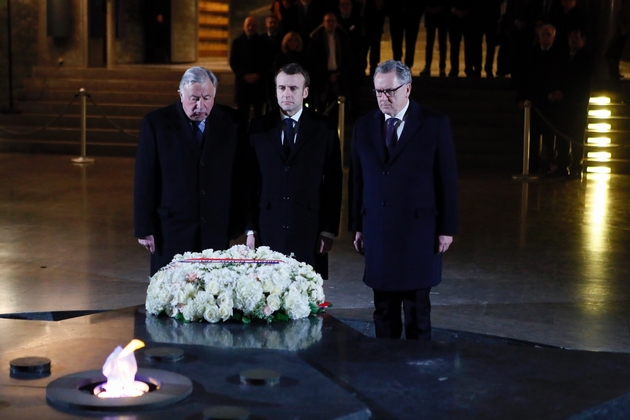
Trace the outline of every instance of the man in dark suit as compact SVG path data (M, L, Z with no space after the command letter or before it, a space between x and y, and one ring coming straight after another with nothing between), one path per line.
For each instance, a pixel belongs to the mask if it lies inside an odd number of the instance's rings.
M554 174L557 165L556 158L556 133L553 127L557 128L560 115L559 97L551 94L560 88L561 73L565 59L555 42L556 31L552 25L544 24L538 29L538 44L531 47L525 72L517 91L518 106L523 109L525 101L530 101L533 107L532 112L529 173Z
M238 217L244 206L236 192L244 190L248 156L244 122L235 110L215 104L217 79L213 73L201 67L192 67L184 73L179 86L180 101L147 114L143 120L137 152L135 172L134 203L134 230L140 244L151 252L151 275L170 262L175 254L191 251L201 251L208 248L223 249L228 248L231 233L244 230L244 217Z
M393 55L395 60L402 60L403 56L403 38L405 45L405 51L404 60L406 65L411 68L414 64L415 50L416 43L420 26L420 22L425 9L425 0L387 0L387 6L390 25L389 24Z
M229 64L235 75L235 98L238 110L242 112L245 117L249 119L250 108L253 108L254 116L261 116L263 112L263 105L265 101L264 78L270 63L267 54L267 41L257 33L257 17L250 16L245 19L243 26L243 33L233 41L230 52Z
M374 316L376 337L400 339L402 333L401 304L404 310L404 328L406 339L431 339L430 305L429 292L441 281L442 255L449 247L457 230L457 177L455 153L448 116L423 107L409 99L412 79L410 69L399 61L390 60L378 65L374 78L374 90L380 111L374 111L357 120L352 146L352 165L350 171L350 229L355 232L354 245L357 251L365 254L365 269L363 281L374 290Z
M327 119L302 106L309 93L309 75L300 65L293 63L282 67L275 76L277 98L280 111L269 113L262 117L252 120L250 127L250 141L257 159L257 174L254 189L257 194L256 204L252 210L250 229L246 244L253 249L258 234L260 243L286 255L293 254L296 259L312 265L323 277L327 277L327 254L332 247L333 238L337 235L340 215L342 180L340 145L336 130Z
M352 55L347 34L337 23L337 19L335 13L326 13L321 26L311 33L311 37L307 52L308 63L312 78L313 88L318 94L311 103L315 103L315 108L322 110L332 101L336 101L339 95L347 96L347 87L350 83Z
M563 136L557 139L557 168L553 175L580 178L582 170L584 133L587 125L589 101L590 97L591 83L595 68L595 59L592 53L585 47L586 37L584 29L575 28L569 31L568 40L569 51L559 76L558 90L552 92L549 96L558 101L559 109L558 126L567 138Z

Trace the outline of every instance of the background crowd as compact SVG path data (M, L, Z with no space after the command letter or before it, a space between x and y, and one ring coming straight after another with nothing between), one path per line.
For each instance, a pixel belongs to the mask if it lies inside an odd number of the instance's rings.
M585 125L590 81L594 71L594 59L588 44L588 31L593 25L584 7L575 0L276 0L271 4L263 33L259 34L257 17L247 17L243 33L231 43L230 64L236 76L236 101L238 109L249 117L253 108L254 117L262 115L263 109L275 106L273 74L286 63L298 63L311 74L311 94L306 102L316 110L323 111L341 95L346 96L349 114L356 116L359 89L381 60L381 41L387 18L394 60L401 61L410 68L414 66L416 43L423 21L426 34L425 63L419 76L460 77L460 55L463 49L463 76L475 78L511 77L520 106L529 100L541 115L534 115L533 130L535 140L543 135L543 143L532 142L532 170L557 175L578 174L581 169L581 143ZM617 13L615 32L605 51L610 80L620 80L619 65L630 27L630 1L623 1ZM438 46L438 74L431 74L436 37ZM564 135L557 139L560 130Z

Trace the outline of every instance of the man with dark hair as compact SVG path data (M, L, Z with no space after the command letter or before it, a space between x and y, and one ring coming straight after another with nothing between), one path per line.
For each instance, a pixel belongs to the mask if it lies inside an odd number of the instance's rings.
M143 120L137 152L135 172L134 203L134 231L139 243L151 253L151 275L170 262L174 255L188 251L198 252L208 248L219 249L228 248L232 233L241 232L244 226L244 192L248 166L248 152L244 122L236 110L213 103L216 95L217 79L213 73L202 67L192 67L184 73L179 86L180 103L175 103L147 114Z
M362 117L357 121L352 146L352 157L349 182L350 230L354 232L354 248L365 255L364 283L373 289L375 310L374 317L376 337L398 339L404 330L406 339L431 339L430 303L429 290L441 282L442 254L448 250L457 231L457 177L455 153L448 116L424 107L409 99L412 79L410 69L399 61L390 60L378 65L374 77L374 91L380 109ZM404 311L404 329L401 318L401 305Z
M249 248L255 247L257 236L259 243L287 255L293 254L296 259L312 265L323 277L327 278L327 254L332 248L333 238L337 235L340 215L342 179L340 144L336 130L328 120L303 106L304 100L309 94L309 75L300 65L293 63L281 67L275 78L277 100L280 110L252 120L250 127L250 142L254 150L257 162L253 189L256 195L252 208L247 241Z
M233 41L230 53L230 66L235 75L235 97L238 110L242 112L245 117L249 119L250 108L253 108L254 117L262 115L265 97L264 92L264 77L270 63L267 57L267 43L264 38L257 33L257 17L250 16L245 19L243 26L243 33Z

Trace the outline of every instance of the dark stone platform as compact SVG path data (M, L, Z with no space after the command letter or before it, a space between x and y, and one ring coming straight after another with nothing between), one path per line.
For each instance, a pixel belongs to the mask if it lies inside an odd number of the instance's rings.
M0 318L0 418L4 420L89 418L130 419L202 419L204 409L217 405L233 405L248 409L251 419L367 419L463 419L627 419L630 412L630 354L605 353L494 344L492 340L451 333L437 333L434 342L379 340L364 335L328 314L303 320L274 324L186 324L167 318L146 317L141 306L56 321L34 321ZM123 413L63 412L46 404L46 386L57 378L81 371L99 369L116 345L124 345L133 338L143 339L147 347L136 352L139 367L164 370L185 375L193 381L193 393L181 402L163 409ZM51 376L32 380L10 378L10 360L30 356L48 357L51 361ZM239 372L254 368L274 369L281 373L280 383L275 386L253 386L240 384ZM175 347L185 351L184 358L177 362L156 362L144 357L144 351L155 347Z

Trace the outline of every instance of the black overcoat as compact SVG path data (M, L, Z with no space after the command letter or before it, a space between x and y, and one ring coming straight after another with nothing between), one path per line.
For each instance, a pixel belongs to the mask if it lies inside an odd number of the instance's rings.
M342 188L342 174L339 138L335 129L327 119L303 107L295 144L292 149L290 156L286 159L281 140L282 125L279 113L273 112L259 118L252 120L250 128L250 141L258 162L258 184L256 188L258 207L253 210L250 227L260 233L261 244L288 255L293 253L296 259L310 264L325 274L325 268L316 263L316 250L320 232L325 231L337 235L339 226Z
M444 114L425 108L411 101L402 134L390 158L386 160L386 151L384 143L384 115L378 110L361 117L356 124L352 147L352 164L350 172L350 229L355 232L362 232L364 237L365 265L364 282L371 288L386 291L412 290L436 286L441 280L442 255L437 252L437 239L439 235L453 236L457 231L457 180L456 161L449 120Z
M182 105L178 102L152 112L144 117L138 145L135 170L134 205L134 235L139 238L154 235L157 248L151 259L151 275L170 261L175 254L187 251L200 251L206 249L224 249L228 247L230 238L235 231L244 229L244 200L238 192L243 190L246 175L247 138L243 123L235 110L215 104L206 120L203 148L194 139L190 121L183 111Z

